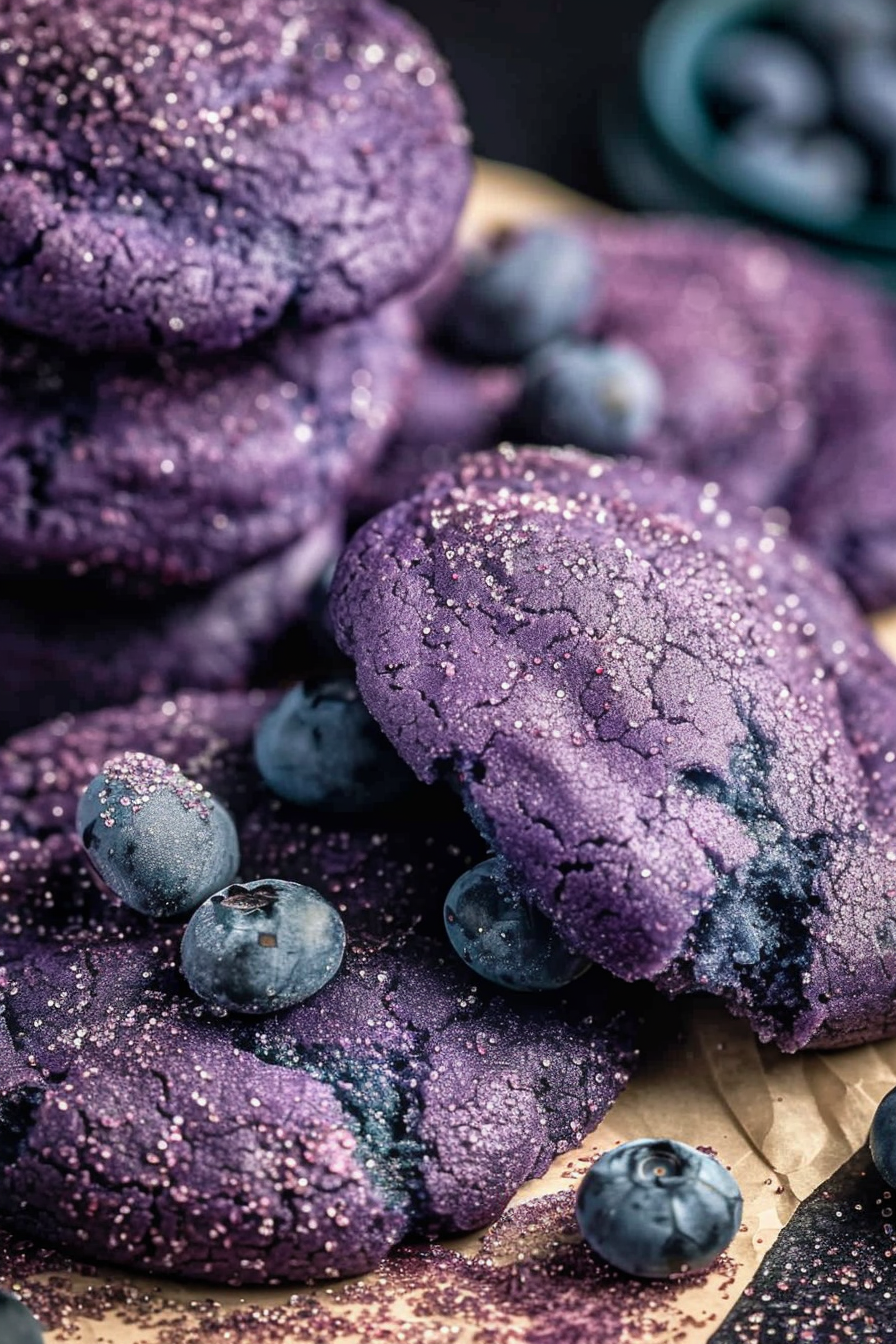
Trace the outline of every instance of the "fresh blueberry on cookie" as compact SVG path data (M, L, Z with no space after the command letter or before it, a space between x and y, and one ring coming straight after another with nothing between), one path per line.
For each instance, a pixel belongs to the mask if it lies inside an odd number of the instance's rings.
M40 1326L26 1306L16 1297L0 1289L0 1339L5 1344L42 1344L43 1336Z
M342 677L296 685L261 723L255 741L256 762L264 780L274 792L290 802L331 812L358 813L387 805L403 794L413 782L413 777L368 712L353 681Z
M590 1168L580 1187L577 1200L577 1219L585 1241L598 1255L619 1270L638 1277L663 1278L706 1268L730 1244L740 1225L744 1203L736 1179L714 1158L682 1142L665 1139L638 1139L607 1152Z
M574 232L544 225L519 234L501 234L492 250L472 255L445 317L445 338L460 354L483 360L517 362L540 346L574 330L595 302L601 274L595 252Z
M327 984L338 971L345 949L346 933L340 914L312 888L284 880L263 880L229 886L206 901L191 918L182 941L182 969L194 993L208 1002L235 1012L257 1015L270 1013L301 1003Z
M652 434L661 419L664 403L663 379L648 355L625 343L557 342L537 353L529 362L518 414L520 433L534 442L549 444L570 444L593 451L612 452L635 448Z
M870 1147L873 1160L880 1174L891 1188L896 1188L896 1089L892 1089L881 1101L874 1116L870 1133Z
M76 821L77 831L98 876L126 905L155 918L176 918L189 914L212 894L235 878L239 864L239 846L234 823L225 807L202 786L187 778L178 766L142 752L127 752L106 762L80 799Z
M544 991L564 987L590 967L588 960L568 950L550 921L516 889L501 859L492 858L467 871L452 885L445 902L444 913L448 936L456 952L476 974L505 988L522 991Z

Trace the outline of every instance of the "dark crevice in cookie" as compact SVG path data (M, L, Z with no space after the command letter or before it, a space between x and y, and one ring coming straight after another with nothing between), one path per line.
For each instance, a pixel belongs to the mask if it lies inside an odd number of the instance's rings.
M44 1089L36 1085L23 1084L11 1089L0 1097L0 1167L8 1167L19 1158L44 1096Z
M408 1056L390 1050L380 1055L354 1055L336 1047L284 1047L276 1043L260 1047L257 1041L248 1040L244 1045L263 1062L302 1071L330 1088L357 1139L357 1163L369 1171L370 1179L383 1192L390 1207L403 1210L408 1204L413 1229L415 1212L422 1204L424 1187L421 1172L425 1149L418 1135L421 1115L416 1076Z
M822 903L817 880L830 863L832 837L821 831L794 837L771 799L770 777L775 747L746 714L747 741L733 748L728 781L709 769L692 768L682 772L681 780L685 787L721 805L733 816L755 844L755 855L730 872L719 871L712 904L699 916L691 936L688 959L692 960L697 981L711 983L762 1006L776 1025L785 1028L807 1007L804 976L812 964L811 919ZM707 861L715 866L711 853Z

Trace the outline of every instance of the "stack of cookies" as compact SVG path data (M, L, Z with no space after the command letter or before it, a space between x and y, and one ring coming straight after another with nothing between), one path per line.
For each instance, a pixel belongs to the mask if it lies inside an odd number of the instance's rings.
M272 647L302 613L310 591L341 543L348 481L372 463L396 421L414 365L410 313L393 299L425 277L446 249L467 189L470 161L459 104L427 39L410 21L373 0L184 6L37 2L0 18L0 557L4 654L0 685L0 727L6 731L65 710L129 701L141 691L245 685L257 675Z

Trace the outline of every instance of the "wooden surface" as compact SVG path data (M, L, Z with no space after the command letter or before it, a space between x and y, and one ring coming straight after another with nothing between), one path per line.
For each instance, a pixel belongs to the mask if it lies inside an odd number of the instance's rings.
M661 1134L713 1147L733 1170L745 1193L744 1229L730 1250L737 1267L733 1284L720 1274L699 1288L682 1288L664 1314L651 1318L650 1338L685 1344L704 1344L756 1267L796 1205L863 1142L877 1101L896 1083L896 1042L846 1051L788 1057L758 1046L746 1026L727 1017L718 1005L697 1001L682 1008L686 1044L665 1057L648 1063L601 1126L577 1153L560 1158L544 1179L529 1184L513 1202L526 1203L543 1194L573 1187L596 1153L627 1138ZM328 1290L211 1293L207 1285L186 1286L145 1279L132 1279L136 1291L161 1304L179 1304L191 1324L179 1335L179 1344L201 1344L217 1311L223 1317L240 1305L281 1308L291 1300L298 1305L294 1341L305 1341L300 1304L310 1298L342 1321L337 1337L348 1344L365 1339L366 1327L351 1328L357 1309ZM490 226L596 207L536 175L482 163L465 223L467 237ZM477 1326L442 1317L401 1292L378 1287L382 1338L470 1344ZM83 1294L84 1312L76 1311L64 1331L47 1337L57 1344L152 1344L159 1336L144 1323L134 1325L115 1313L98 1320L90 1304L91 1280L71 1279L70 1289ZM508 1314L505 1335L508 1344L526 1340L526 1318ZM896 657L896 613L877 623L879 636ZM468 1254L477 1252L478 1237L453 1245ZM235 1341L256 1339L256 1331L251 1326L233 1336Z

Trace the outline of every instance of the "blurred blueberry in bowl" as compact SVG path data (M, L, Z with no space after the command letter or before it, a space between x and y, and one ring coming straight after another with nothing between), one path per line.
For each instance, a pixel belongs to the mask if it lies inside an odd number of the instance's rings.
M768 123L797 129L812 129L824 123L831 110L831 92L828 77L819 62L797 42L781 34L759 30L738 29L725 34L713 44L707 58L704 76L706 90L713 109L725 121L752 114L760 114Z
M838 53L851 44L863 44L876 45L896 41L896 7L891 0L794 0L786 15L796 31L809 43L833 54Z
M781 207L832 223L851 221L861 213L870 184L870 170L867 157L856 142L844 134L832 131L805 138L783 132L780 128L753 118L720 144L718 152L726 167L754 197L767 197L770 207Z
M839 62L837 72L837 89L841 114L845 123L872 145L896 147L896 51L862 46L846 51Z

